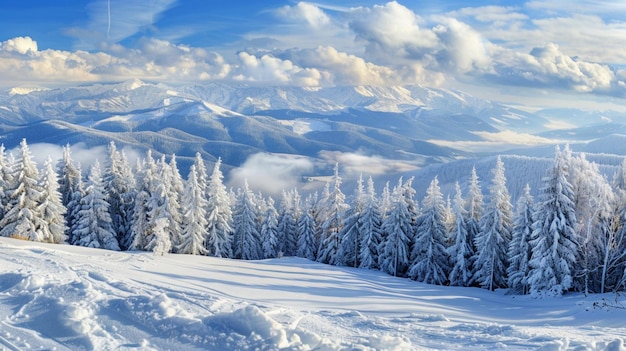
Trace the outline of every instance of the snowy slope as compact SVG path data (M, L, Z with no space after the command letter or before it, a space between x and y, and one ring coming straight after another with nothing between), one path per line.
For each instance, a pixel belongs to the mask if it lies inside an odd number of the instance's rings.
M464 349L625 350L626 310L614 307L593 307L605 298L609 304L615 304L613 295L595 296L567 295L561 298L538 300L479 289L432 286L389 276L380 272L328 266L296 258L286 258L253 262L180 255L155 256L150 253L115 252L62 245L52 245L0 238L0 350L37 349L75 350L79 349L202 350L367 350Z

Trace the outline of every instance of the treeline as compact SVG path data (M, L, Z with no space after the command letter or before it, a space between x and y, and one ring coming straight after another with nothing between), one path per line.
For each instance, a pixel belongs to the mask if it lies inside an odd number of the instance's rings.
M541 182L542 186L536 202L527 186L514 211L507 188L503 162L498 157L489 186L489 198L484 198L475 169L469 175L469 186L465 196L457 182L455 197L444 199L436 177L431 182L421 203L416 200L413 179L400 179L393 187L388 183L377 193L372 179L360 179L348 200L342 191L338 165L323 191L302 196L296 189L284 191L278 205L273 199L254 192L247 185L235 190L225 188L219 159L210 174L198 153L186 179L179 172L175 157L154 159L150 152L132 168L124 153L111 142L104 168L96 160L85 177L71 158L69 146L65 147L63 157L55 166L49 157L40 171L32 159L27 143L23 139L18 157L7 155L0 147L0 235L44 242L61 243L113 250L142 250L163 253L191 254L250 260L286 256L297 256L329 264L375 269L425 283L483 287L489 289L507 288L516 294L559 295L568 291L595 293L625 290L626 277L626 162L611 183L601 174L596 164L587 161L584 154L573 155L569 148L556 149L554 161Z

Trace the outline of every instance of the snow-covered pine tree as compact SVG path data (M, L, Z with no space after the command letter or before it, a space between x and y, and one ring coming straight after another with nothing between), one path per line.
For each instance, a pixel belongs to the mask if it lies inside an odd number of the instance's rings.
M476 254L475 239L480 233L480 224L483 214L483 196L479 181L475 168L473 166L469 181L468 190L468 194L466 203L468 215L467 226L468 236L466 241L470 244L471 252L471 258ZM473 275L476 267L473 267L470 261L470 269Z
M208 222L208 235L206 243L209 255L217 257L232 257L232 236L233 230L232 224L233 222L230 196L223 182L223 175L220 169L222 159L218 159L211 174L207 188L208 198L207 218Z
M289 201L287 202L290 206L286 208L286 213L279 220L281 230L284 230L284 237L283 254L287 256L296 256L298 247L297 245L298 241L298 228L297 223L301 213L301 197L295 188L288 193Z
M378 268L378 252L382 239L381 227L382 223L382 217L372 178L370 176L368 180L367 190L364 196L364 200L362 214L358 221L359 231L362 235L359 256L359 267L369 269Z
M527 184L524 190L524 194L518 200L516 208L516 214L514 218L512 232L512 238L508 250L509 263L508 271L508 281L509 291L516 294L526 294L530 291L527 281L527 277L530 269L529 262L532 253L530 243L533 228L535 207L534 209L534 200L531 194L529 185Z
M171 251L172 245L172 238L176 235L172 232L178 228L174 223L174 218L179 210L177 202L173 209L172 205L174 201L170 200L169 185L166 184L171 184L172 173L169 166L162 157L157 165L157 172L156 176L151 178L151 191L146 203L147 214L146 231L144 239L144 250L153 252L156 254L163 254ZM176 193L172 196L177 197Z
M262 258L274 258L278 257L278 221L277 219L278 215L275 207L275 203L272 197L269 197L266 203L265 213L262 219L261 233L260 234L262 246Z
M506 272L508 264L507 251L511 238L512 216L512 207L510 201L510 196L506 187L505 169L500 157L497 157L496 166L493 171L494 176L490 190L490 202L482 218L480 225L481 231L475 238L476 253L473 262L474 271L473 280L482 287L491 290L498 288L503 288L507 286L507 277Z
M531 240L531 258L529 262L530 268L527 280L531 295L535 296L552 295L560 295L571 288L573 284L573 271L576 262L578 245L574 227L576 223L575 208L573 201L574 196L571 185L567 179L568 175L568 166L557 146L553 165L548 171L547 175L544 179L536 209Z
M462 196L462 192L459 183L455 183L455 196L453 202L453 213L455 218L455 222L452 230L449 236L452 240L452 244L447 250L452 266L449 276L450 285L457 286L469 286L471 279L471 270L472 244L468 242L468 231L467 229L468 213L465 207L465 202Z
M110 210L113 227L121 249L126 251L132 244L131 228L136 190L135 180L131 168L124 152L119 152L113 140L109 145L109 163L104 177L107 200L110 205Z
M386 182L384 187L383 188L380 199L380 206L381 220L384 220L387 214L390 210L392 206L392 202L391 195L390 186L389 182Z
M400 276L404 274L408 268L409 264L409 251L414 228L411 215L409 211L403 189L402 178L400 178L398 185L394 188L392 196L392 204L388 214L382 222L381 230L383 237L379 250L379 266L382 271L394 276Z
M150 231L151 219L149 214L152 209L150 200L156 191L158 179L158 172L156 163L152 156L151 150L148 150L146 157L141 163L138 159L136 175L137 177L136 183L138 187L133 210L133 219L131 229L132 243L128 250L147 250L147 246L150 241L148 237L151 233Z
M176 253L198 255L204 255L208 252L205 247L205 240L207 236L207 227L208 223L206 217L207 200L206 197L206 189L202 189L198 183L199 173L197 168L197 164L193 164L190 168L188 177L185 185L182 206L182 214L183 224L181 230L181 240L176 249Z
M324 263L336 265L341 261L337 255L339 249L339 234L342 228L343 220L343 216L345 212L349 207L345 202L345 197L340 188L342 180L339 174L339 164L335 163L334 174L331 182L333 187L328 198L327 216L322 226L323 236L320 247L318 251L318 261Z
M151 251L156 255L160 255L162 256L166 253L171 252L172 244L171 239L169 233L170 221L164 217L160 217L155 220L152 228L153 236L153 243L148 244L152 247Z
M422 213L417 220L413 248L411 252L410 259L411 264L408 271L408 275L411 279L430 284L442 285L447 281L450 268L448 254L446 250L446 243L447 233L445 221L446 211L442 193L441 193L436 176L431 182L423 202L422 209Z
M105 198L105 191L99 163L97 159L91 167L87 185L84 196L80 199L80 209L77 214L75 226L73 227L75 240L74 244L87 247L98 248L119 251L120 249L112 226L112 222L109 211L109 205Z
M40 183L42 190L42 195L41 202L37 210L41 216L41 222L37 229L43 242L62 243L66 241L66 237L65 232L67 228L65 218L66 209L61 202L61 195L58 190L59 186L56 173L52 165L52 160L49 156L45 163Z
M41 233L37 231L38 226L41 219L41 215L38 210L40 203L43 190L40 185L39 180L39 172L36 165L33 160L25 138L20 143L20 156L15 163L13 178L14 180L9 188L6 190L9 197L5 215L0 222L0 236L9 237L18 237L33 241L42 241Z
M181 204L183 200L182 196L184 192L184 182L179 170L176 159L176 155L172 154L169 162L168 167L164 167L165 172L163 178L166 179L165 188L169 211L169 225L168 229L170 234L173 251L182 242L182 228L183 224L182 215L182 208Z
M602 279L605 254L609 253L611 249L605 250L606 239L612 235L611 223L613 215L613 203L614 193L606 178L601 174L596 164L588 161L584 153L577 156L569 156L569 181L572 186L577 223L575 228L579 247L579 260L576 264L574 286L575 290L586 292L600 292L603 288L604 279Z
M0 147L0 222L4 216L6 208L9 202L8 190L10 190L13 179L13 175L12 166L6 156L4 144L1 144Z
M359 221L363 213L364 203L364 191L362 175L357 179L357 184L353 198L352 204L346 211L343 216L342 228L339 234L340 240L339 250L337 256L337 265L345 265L353 267L357 267L360 265L359 254L361 250L360 246L362 241L363 234L360 232Z
M314 200L313 196L309 196L305 201L302 213L298 221L298 247L297 256L305 258L314 261L317 256L317 238L315 221L314 216L314 210L316 201Z
M233 215L234 230L233 239L233 250L234 258L248 260L255 260L261 258L261 248L259 228L260 224L258 220L259 216L256 211L257 206L255 202L255 197L250 189L246 178L244 182L244 187L239 191L234 208Z
M82 181L82 174L80 167L75 166L71 158L70 146L66 145L63 149L63 156L57 165L57 171L59 175L59 191L61 195L61 202L66 209L65 222L67 226L66 231L67 242L71 244L75 244L75 240L72 234L77 214L80 209L79 203L84 194L84 187Z

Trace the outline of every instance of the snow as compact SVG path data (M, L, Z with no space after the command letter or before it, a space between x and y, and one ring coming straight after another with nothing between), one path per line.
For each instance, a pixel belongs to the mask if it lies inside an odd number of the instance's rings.
M0 349L12 350L33 349L75 350L79 349L198 350L415 350L485 349L600 350L626 350L626 310L619 308L613 294L584 296L579 294L568 294L558 298L533 299L527 296L506 295L504 291L490 292L484 289L435 286L393 277L378 271L329 266L298 258L244 261L187 255L156 255L145 252L118 252L65 245L44 244L0 237Z

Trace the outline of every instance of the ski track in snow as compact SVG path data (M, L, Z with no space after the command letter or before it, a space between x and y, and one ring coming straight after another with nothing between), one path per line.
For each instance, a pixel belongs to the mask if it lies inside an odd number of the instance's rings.
M476 350L502 349L517 350L626 350L626 310L608 307L598 308L593 305L603 298L614 301L615 295L591 296L569 294L561 298L535 299L525 296L511 296L481 289L432 286L392 277L380 272L324 265L297 258L256 261L242 261L183 255L156 256L145 252L116 252L63 245L52 245L0 238L0 350L50 349L59 350L160 350L165 349L188 350Z

